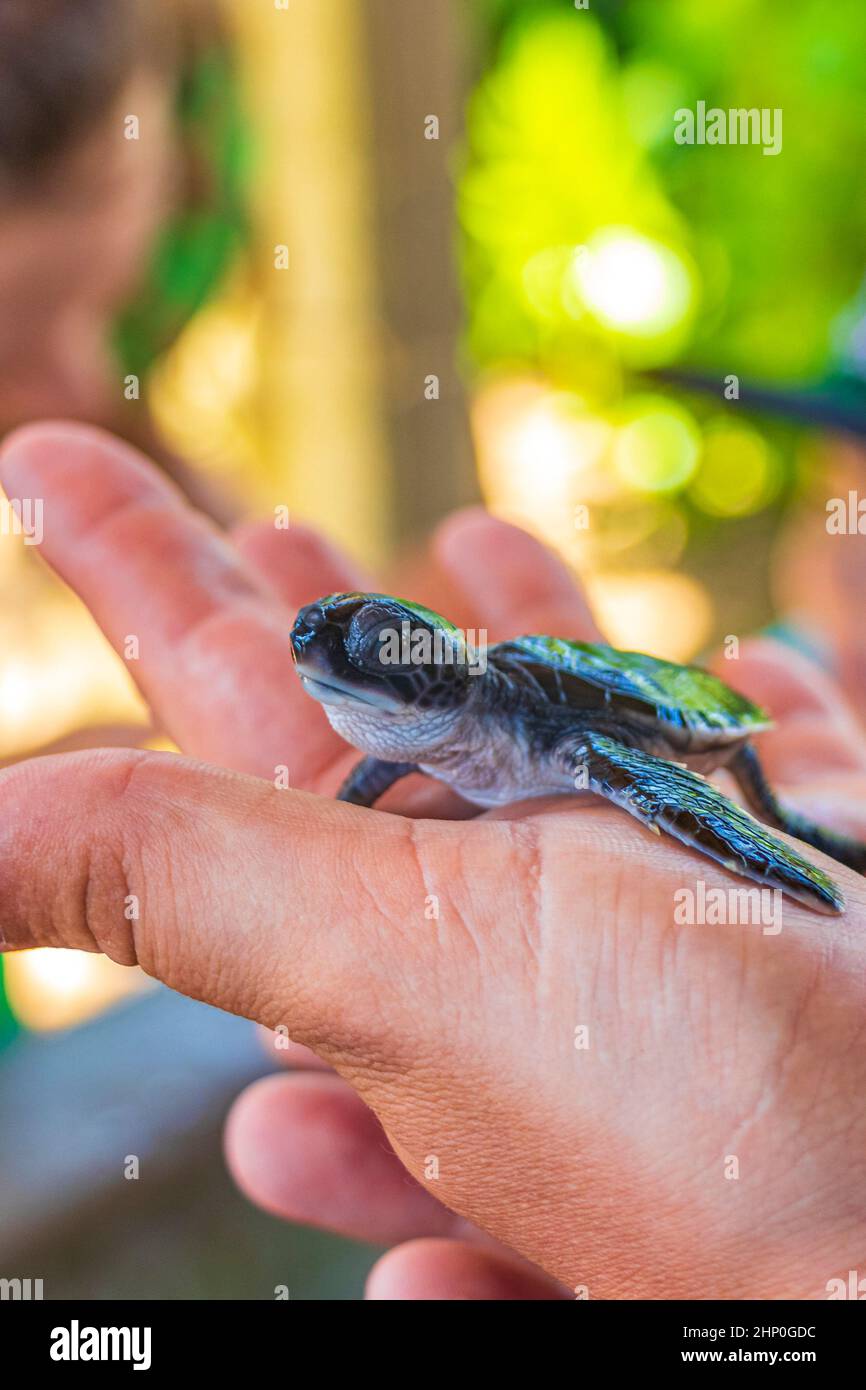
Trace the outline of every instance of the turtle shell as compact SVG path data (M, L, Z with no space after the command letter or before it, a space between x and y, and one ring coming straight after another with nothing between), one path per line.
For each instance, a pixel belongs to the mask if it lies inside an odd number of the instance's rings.
M722 742L741 738L770 726L772 722L766 712L701 667L678 665L637 652L623 651L604 645L539 636L526 636L492 647L488 658L512 680L535 691L552 704L583 710L598 704L597 692L603 692L605 703L615 710L651 718L667 728L715 734Z

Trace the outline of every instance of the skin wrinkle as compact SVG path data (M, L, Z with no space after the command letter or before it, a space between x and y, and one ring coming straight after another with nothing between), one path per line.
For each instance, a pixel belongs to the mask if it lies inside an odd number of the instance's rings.
M457 1003L447 985L447 971L456 954L460 954L464 940L471 941L475 963L484 958L480 942L475 934L466 932L466 905L471 899L479 845L477 826L442 823L410 818L405 821L409 843L426 896L433 895L438 900L439 918L421 918L419 949L429 956L432 966L421 971L424 984L423 1006L437 1009L438 1022L436 1045L441 1050L447 1047L450 1034L458 1031ZM436 836L438 842L434 853L428 848L431 835ZM461 962L461 969L469 970L469 960ZM435 1000L430 992L436 988Z
M789 1042L780 1040L775 1051L778 1062L770 1079L765 1078L758 1096L751 1110L728 1143L727 1152L735 1153L740 1152L751 1134L758 1126L765 1112L777 1112L784 1118L788 1109L788 1093L797 1106L789 1116L791 1135L783 1162L788 1171L792 1171L791 1144L802 1128L811 1104L810 1096L802 1096L802 1082L799 1072L793 1074L788 1082L787 1077L802 1060L802 1048L799 1054L793 1051L786 1052ZM776 1229L781 1220L783 1231L788 1220L787 1213L791 1206L791 1199L787 1198L785 1207L773 1215L771 1229ZM815 1079L811 1092L812 1096L821 1089L820 1077ZM804 1040L803 1045L810 1055L815 1050ZM796 1169L796 1158L792 1165Z
M613 1184L601 1174L618 1164L608 1140L582 1147L580 1176L549 1167L542 1158L547 1143L526 1130L525 1115L538 1111L537 1094L530 1110L517 1104L507 1114L491 1117L489 1101L479 1108L478 1099L490 1094L483 1077L470 1073L444 1077L441 1083L452 1101L449 1111L457 1128L454 1132L423 1133L409 1149L403 1142L396 1149L405 1163L419 1178L424 1166L418 1155L432 1152L453 1153L434 1189L440 1197L489 1230L494 1219L497 1231L569 1285L588 1278L598 1296L616 1296L608 1280L600 1272L611 1259L612 1252L657 1271L661 1261L676 1266L686 1262L672 1252L665 1256L665 1246L680 1217L676 1202L671 1210L672 1220L662 1227L666 1238L659 1239L658 1215L671 1201L654 1187L641 1205L640 1190L651 1180L646 1163L636 1155L626 1174ZM505 1177L496 1205L490 1191L484 1192L480 1210L471 1180L471 1162L466 1164L468 1189L464 1185L459 1154L475 1152L474 1128L501 1136L496 1167ZM602 1217L594 1201L597 1191L612 1187L621 1194L616 1207ZM530 1205L519 1176L529 1168L537 1177ZM665 1282L646 1275L637 1287L637 1296ZM575 1265L574 1233L579 1231L582 1267ZM412 1110L417 1124L420 1106L415 1095ZM550 1133L558 1132L558 1120L551 1116ZM563 1208L563 1191L570 1193L570 1203ZM643 1214L637 1219L634 1208Z
M357 1035L338 1041L329 1022L327 1036L320 1046L315 1039L308 1041L317 1053L329 1061L374 1112L396 1154L405 1154L404 1165L410 1175L439 1200L444 1200L437 1182L430 1188L423 1178L424 1155L431 1152L428 1141L421 1138L422 1156L406 1148L399 1136L406 1132L415 1134L419 1115L438 1116L444 1104L446 1113L451 1114L452 1108L445 1100L442 1078L452 1066L456 1075L463 1077L468 1058L450 1048L450 1031L441 1027L441 1015L436 1014L437 1024L429 1040L422 1040L417 1031L418 1019L431 1017L431 1004L423 1000L410 1003L413 1031L407 1039L392 1025L373 1041L369 1027L360 1048Z
M724 1072L723 1084L729 1089L736 1076L740 1093L751 1078L754 1065L754 1041L744 1034L741 1015L745 1001L750 999L749 983L751 978L750 943L746 929L730 927L685 926L674 930L679 932L700 931L721 933L705 939L706 950L710 955L708 970L710 979L718 977L721 986L724 978L730 981L730 990L720 989L721 997L734 1000L734 1017L723 1015L717 1020L713 1012L713 991L707 991L704 1010L695 1017L696 1034L702 1046L717 1058L720 1068L726 1055L730 1054L730 1065ZM757 1112L763 1104L761 1097L768 1094L765 1068L762 1064L762 1074L754 1077L754 1098L743 1098L746 1108ZM737 1153L738 1135L725 1140L724 1153Z
M321 1025L318 1031L307 1029L304 1036L305 1044L332 1067L358 1094L370 1108L384 1127L386 1118L400 1112L404 1086L411 1093L409 1104L414 1103L416 1090L407 1085L423 1066L415 1051L401 1046L393 1047L384 1025L388 1017L381 1009L378 1013L379 1028L375 1030L368 1028L363 1039L357 1033L346 1030L342 1033L329 1022Z
M673 895L671 895L669 928L661 932L660 939L659 975L662 982L662 991L672 1003L676 995L676 984L681 972L680 959L687 941L687 933L702 928L676 923L674 919L675 905ZM686 1009L691 1034L701 1033L706 1028L706 1018L701 1016L700 1009L706 1007L706 1000L702 997L697 1006L699 1013L695 1013L694 991L690 988L686 993Z
M387 1064L388 1071L400 1076L414 1065L405 1037L400 1036L405 1011L399 1000L407 985L412 993L413 948L415 944L401 906L407 891L405 884L390 882L375 891L370 885L371 873L379 872L378 865L355 864L359 846L365 855L369 847L345 823L345 809L327 800L321 803L341 827L339 836L330 843L336 869L333 878L343 896L345 916L352 921L359 917L358 892L362 891L369 910L361 914L371 927L364 940L365 997L363 1027L359 1033L356 1009L351 1008L353 992L349 989L346 1015L336 1015L332 1007L327 1016L296 1032L296 1038L330 1061L343 1073L355 1075L357 1068L376 1066L376 1057L394 1056L393 1066ZM358 813L363 821L372 815L380 819L395 840L394 859L409 868L411 861L400 848L409 838L411 823L381 812L367 811ZM347 858L351 864L344 877L340 871L340 862ZM342 992L340 980L334 979L334 998Z
M637 969L638 975L635 984L620 992L619 999L619 1006L630 1015L634 1016L631 1000L636 988L640 999L646 992L646 973L640 958L631 951L627 958L631 960L631 965L625 967L632 973ZM606 968L606 975L612 970L618 979L624 979L623 973L624 967L623 948L624 942L631 942L639 949L639 937L629 931L625 931L616 942L608 942L611 958ZM619 889L616 900L616 915L624 920L631 920L631 912L632 894L628 900L628 911L623 905ZM639 879L633 890L638 892L639 902L642 902L642 885ZM673 1006L677 1006L677 995L673 995ZM649 987L652 991L652 973L649 977ZM644 1059L649 1055L644 1048ZM607 982L602 980L602 986Z
M513 820L510 824L512 847L519 857L514 879L529 884L529 897L528 910L519 914L519 925L527 951L527 969L537 995L543 957L543 941L540 927L544 920L542 874L544 829L542 820L529 816L525 821Z
M149 753L122 754L106 762L105 772L110 770L119 784L110 788L108 802L100 808L101 818L108 821L108 835L84 844L85 855L82 876L80 919L94 944L94 950L102 952L121 965L134 965L138 963L137 948L131 925L123 916L123 902L132 890L125 868L122 846L117 852L113 847L112 812L128 800L131 787L140 769L137 758L148 760ZM115 871L120 870L120 890L117 896L118 913L125 924L117 939L101 930L102 903L106 895L106 862L113 862Z
M410 957L406 983L412 1030L425 1067L429 1055L443 1056L451 1047L451 1038L463 1034L465 1020L453 990L449 989L448 974L457 953L464 972L470 964L462 958L464 937L463 927L471 884L463 888L463 867L467 836L455 825L449 827L419 819L403 821L409 842L407 848L415 863L424 897L432 892L439 900L439 918L426 919L421 912L421 898L418 894L418 923L410 928ZM438 840L436 854L429 853L428 842L432 833ZM421 1018L430 1024L428 1030L422 1035L419 1025Z
M231 999L240 981L244 981L243 996L253 1001L252 1008L258 1017L264 1009L263 985L269 978L265 960L259 967L258 957L264 950L263 946L256 947L255 935L247 930L244 934L245 947L242 959L227 960L221 946L221 903L210 890L211 865L209 861L214 858L214 848L210 843L206 822L198 832L194 828L189 846L184 849L181 859L180 887L175 889L174 856L170 841L166 839L158 864L160 891L173 904L172 917L178 921L195 922L200 909L195 899L206 896L209 909L207 929L195 931L197 972L201 980L198 991L202 997L222 1000ZM196 878L194 871L196 863L206 864L209 871L201 881ZM153 934L154 952L162 945L162 937L156 929ZM239 818L240 827L249 819L246 815ZM244 867L249 876L250 868L248 858ZM234 916L231 925L237 930Z
M604 970L604 957L607 939L604 930L599 931L596 925L596 912L589 917L592 924L592 934L587 936L587 943L591 942L593 946L591 961L591 973L588 983L589 997L593 999L599 997L599 991ZM622 890L622 878L617 874L609 880L608 889L612 897L612 905L619 915L620 901ZM620 920L618 915L615 920Z
M358 846L350 830L347 826L336 848L335 879L344 897L346 916L351 917L357 915L357 889L361 888L367 901L372 909L371 917L377 924L375 935L386 947L392 945L394 935L403 936L405 925L398 915L391 916L385 909L382 893L370 885L369 879L378 873L376 865L364 863L360 876L351 871ZM344 876L340 872L340 860L350 860L350 869Z
M459 1036L463 1022L454 997L448 986L448 969L450 961L458 954L464 941L470 941L475 963L480 967L486 958L481 940L468 926L474 889L473 881L467 880L464 851L477 842L478 826L449 826L446 838L442 838L443 824L435 821L409 820L411 845L423 878L425 891L438 899L439 919L423 920L423 927L435 927L426 940L432 943L435 937L435 959L442 971L442 983L440 987L435 973L424 973L424 999L419 1004L429 1011L436 1011L448 1023L443 1031L446 1037ZM424 845L432 829L440 842L432 859ZM461 969L468 970L468 962L462 962ZM435 987L435 998L430 992Z
M822 982L823 969L819 963L815 978L795 1012L792 1024L792 1038L786 1054L781 1061L775 1083L780 1096L789 1090L798 1096L798 1130L811 1118L816 1129L817 1116L821 1116L820 1128L826 1147L831 1147L835 1138L837 1142L851 1129L850 1120L834 1129L833 1118L837 1113L850 1114L850 1108L836 1106L832 1102L839 1083L837 1075L824 1060L820 1060L820 1069L814 1077L810 1094L803 1096L799 1079L791 1074L799 1058L798 1051L808 1050L810 1056L823 1059L823 1038L820 1032L817 1036L802 1036ZM852 1020L853 1032L849 1047L852 1056L863 1055L860 1048L866 1028L866 1021L856 1014ZM795 1156L793 1166L806 1161L816 1164L817 1156L813 1154ZM804 1186L803 1200L809 1195Z
M98 938L95 927L88 928L99 949L117 964L132 966L138 964L138 945L134 928L134 918L126 919L125 904L132 895L132 884L126 868L127 861L125 847L116 848L109 836L99 849L92 846L87 854L86 881L83 909L83 920L88 924L102 922L103 915L98 904L98 897L108 897L119 919L117 928L110 926L110 913L103 914L109 921L108 927L102 927Z
M297 1022L304 1014L304 991L299 988L299 979L307 973L301 933L290 927L292 948L285 964L274 970L272 927L262 932L256 930L256 920L273 909L274 892L267 890L271 902L258 911L255 882L267 885L270 874L270 854L262 855L260 876L247 850L250 838L243 835L243 873L248 884L249 921L245 924L239 922L235 906L225 915L218 897L212 902L207 930L198 932L195 944L197 975L203 983L197 984L197 993L203 998L220 1001L220 1007L252 1016L272 1026L287 1024L293 1036L301 1034ZM219 880L219 863L227 848L224 844L211 845L206 824L202 827L201 853L189 852L190 863L212 861L206 881ZM183 918L193 921L202 913L194 900L184 904L182 898L178 903ZM226 934L233 934L241 948L227 958L224 943ZM248 824L252 827L249 811L245 811L233 829L232 838ZM239 996L247 1001L241 1010L233 1001ZM262 805L269 789L263 788ZM194 890L188 888L186 896L190 898ZM287 843L287 854L291 854L291 846Z
M437 926L437 942L440 949L455 951L455 936L458 950L460 941L466 941L471 949L473 966L482 966L487 956L479 934L468 919L475 915L466 909L473 899L477 874L476 864L482 837L485 833L479 820L471 824L455 826L449 831L446 871L442 876L448 887L449 906L453 909L447 920L447 933L443 916Z
M438 901L438 894L432 893L426 865L419 844L419 836L422 832L421 822L407 818L406 825L407 842L416 867L417 873L421 881L425 906L428 898L432 896ZM439 935L437 926L437 936Z
M618 1020L630 1017L629 1002L632 991L624 989L624 972L630 972L630 962L643 943L633 933L632 923L642 920L635 915L639 907L634 898L640 893L640 878L617 869L608 882L612 897L610 903L605 902L602 920L610 923L608 929L596 932L594 938L597 949L597 965L591 998L604 997L612 984L614 1007L608 1011L605 1019L608 1056L613 1048L621 1055L621 1026ZM642 979L638 998L642 997L645 985ZM595 1046L604 1045L604 1041L597 1039Z
M822 1268L826 1268L827 1252L850 1243L852 1224L862 1223L862 1208L830 1213L816 1225L814 1220L816 1190L803 1185L798 1196L786 1196L780 1205L776 1198L778 1185L747 1166L739 1181L724 1184L730 1202L746 1203L749 1187L759 1181L768 1195L761 1208L761 1222L756 1225L747 1207L734 1223L730 1208L717 1208L703 1229L712 1254L709 1273L718 1280L724 1279L731 1290L725 1297L808 1297L815 1278L809 1267L814 1268L817 1252L823 1249ZM778 1162L787 1184L790 1166L787 1153ZM748 1265L743 1260L743 1242L748 1240ZM834 1178L829 1173L826 1178L828 1190ZM851 1257L845 1254L846 1268ZM826 1297L825 1287L818 1296ZM830 1271L821 1278L823 1285Z
M143 909L147 877L141 855L136 856L141 888L136 893L132 868L133 844L127 834L114 852L116 863L120 866L123 879L119 910L124 926L119 948L110 934L100 942L100 948L116 962L125 965L138 965L149 975L159 978L159 963L142 956L142 948L146 941L156 942L158 935L149 936L141 929L146 919ZM136 784L149 773L161 755L144 751L121 756L130 760L124 765L120 758L122 780L104 814L108 824L108 833L105 838L103 853L111 854L112 839L115 834L112 823L119 810L121 822L124 803L131 802L134 813L140 805ZM92 877L87 895L91 912L96 913L94 902L97 889L103 889L100 879L104 872L103 863L96 869L92 854L88 872ZM139 921L123 916L123 903L128 896L137 897L140 910ZM96 917L85 917L85 921L93 921ZM169 879L171 884L170 868L166 865ZM97 941L95 929L90 932Z
M618 928L615 946L618 1013L626 1017L633 1009L632 1000L642 998L646 990L646 972L642 965L643 942L633 928L632 923L646 921L652 912L652 905L648 902L644 875L638 873L632 882L622 874L618 880L620 892L626 895L626 901L622 906L617 901L615 921L628 926ZM665 985L660 963L656 978Z
M813 963L809 974L794 999L794 1009L788 1013L789 1025L787 1038L780 1038L772 1072L768 1079L767 1091L771 1094L781 1095L793 1066L799 1063L799 1053L798 1042L812 1007L812 1002L818 993L822 983L823 972L820 958Z
M435 833L441 835L444 825L420 819L405 819L409 846L415 862L424 891L424 899L432 895L438 900L439 917L430 919L430 924L434 925L438 953L453 950L453 937L450 929L453 924L465 925L465 911L463 905L467 900L467 890L454 892L453 883L466 884L465 872L466 855L463 851L468 850L470 860L476 857L477 843L472 826L458 829L456 825L449 830L449 849L453 855L453 866L449 855L449 866L453 870L450 874L446 868L431 870L428 863L429 857L426 845L432 824ZM482 960L482 951L474 934L471 938L478 960ZM444 857L444 844L438 848L438 856L441 861ZM421 921L427 926L428 920L422 915Z
M357 903L355 895L360 887L377 923L374 937L381 943L388 942L395 930L400 931L404 925L398 920L390 918L383 909L381 894L368 883L368 875L375 875L375 870L372 865L365 865L359 881L352 876L351 881L344 881L339 872L339 862L334 866L336 871L335 880L339 885L344 898L346 915L350 916L357 912ZM341 857L354 858L354 845L348 854Z
M124 869L131 892L133 882L139 881L142 889L138 894L139 915L137 920L133 917L129 923L129 928L135 960L144 972L154 978L159 978L159 966L154 950L150 953L153 960L153 968L148 970L142 961L143 948L147 937L148 905L147 881L142 856L137 845L127 838L123 851ZM169 857L165 867L165 878L170 896L174 898L174 883L172 865ZM155 932L150 939L157 940Z
M530 841L524 831L525 820L509 817L495 822L484 822L477 827L484 836L491 835L491 850L495 845L495 853L490 855L492 884L480 878L476 869L472 881L474 896L468 900L470 914L478 923L477 935L482 986L486 978L495 989L497 980L506 989L505 999L510 992L509 980L534 977L537 965L533 936L542 930L537 915L538 902L533 881L524 879L522 870Z

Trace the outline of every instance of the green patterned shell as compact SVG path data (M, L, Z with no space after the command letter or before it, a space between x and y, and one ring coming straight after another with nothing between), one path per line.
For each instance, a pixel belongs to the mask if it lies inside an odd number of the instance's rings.
M489 656L510 675L537 687L551 703L586 706L587 685L605 692L609 702L655 715L661 724L696 731L713 731L736 739L771 726L767 713L703 668L667 662L642 653L623 651L604 645L537 636L526 636L495 646Z

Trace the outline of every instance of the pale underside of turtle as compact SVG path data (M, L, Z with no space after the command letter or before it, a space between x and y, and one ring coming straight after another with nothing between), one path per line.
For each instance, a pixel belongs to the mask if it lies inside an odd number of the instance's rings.
M751 738L771 726L769 715L707 671L601 645L541 636L520 637L489 648L484 672L471 677L463 704L443 715L436 678L423 669L390 671L386 678L414 719L382 712L366 686L363 699L352 698L351 662L336 673L334 685L320 663L311 671L303 644L308 606L300 614L291 638L299 671L310 694L321 700L335 730L366 754L340 789L341 800L372 806L394 782L416 770L443 781L476 806L489 807L529 797L586 791L607 798L657 834L666 833L768 889L779 889L817 910L833 913L844 911L844 898L830 877L768 828L780 829L861 872L866 872L866 846L817 824L781 804L766 780ZM706 780L705 773L727 768L760 821ZM348 596L343 595L320 601L322 612ZM428 617L427 611L405 603L405 611Z

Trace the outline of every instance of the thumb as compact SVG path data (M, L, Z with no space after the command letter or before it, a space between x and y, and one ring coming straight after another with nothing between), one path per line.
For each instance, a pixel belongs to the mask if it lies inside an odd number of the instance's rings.
M4 949L39 946L68 947L103 952L121 964L136 965L178 991L274 1027L283 1025L301 1042L336 1046L365 1032L358 1046L374 1051L385 1043L378 1035L400 1011L390 996L399 994L412 959L410 921L424 901L424 829L405 820L336 803L170 755L127 750L103 750L37 759L0 772L0 940Z

